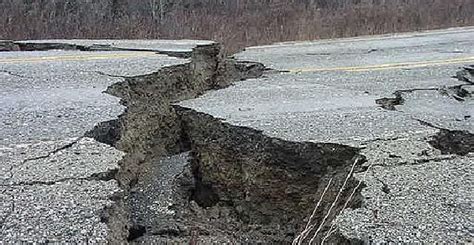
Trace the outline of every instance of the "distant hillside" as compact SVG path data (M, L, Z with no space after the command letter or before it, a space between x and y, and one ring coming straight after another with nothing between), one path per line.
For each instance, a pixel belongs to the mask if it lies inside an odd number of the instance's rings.
M165 38L170 39L187 38L212 39L226 43L230 50L236 50L245 46L292 40L304 40L397 32L458 26L474 25L474 7L473 0L226 0L61 0L0 0L0 39L84 38Z

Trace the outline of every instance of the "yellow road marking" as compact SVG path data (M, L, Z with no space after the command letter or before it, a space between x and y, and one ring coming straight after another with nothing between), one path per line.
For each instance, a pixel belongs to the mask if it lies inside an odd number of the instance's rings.
M139 57L152 56L157 54L150 52L134 52L132 53L125 53L121 54L117 53L111 54L95 54L85 55L87 54L79 55L73 55L51 56L36 57L20 58L6 58L0 59L0 64L19 63L30 63L58 61L75 61L98 60L115 59L128 58Z
M459 64L467 62L474 62L474 57L464 57L460 58L441 60L424 61L416 62L394 63L383 64L377 65L361 66L343 67L321 68L297 68L288 70L292 73L315 72L337 71L356 72L375 71L395 69L400 69L415 68L435 66L453 64Z

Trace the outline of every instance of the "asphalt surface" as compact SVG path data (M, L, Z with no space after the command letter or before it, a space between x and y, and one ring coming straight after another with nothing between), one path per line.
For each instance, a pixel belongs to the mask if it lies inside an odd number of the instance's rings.
M0 243L34 242L39 243L53 242L88 243L105 243L109 234L108 226L101 220L106 208L112 205L112 198L121 191L115 180L109 180L112 173L118 169L118 162L125 154L113 148L82 136L100 122L117 118L124 110L118 99L102 92L110 85L122 81L124 77L147 74L158 70L163 67L184 63L188 60L154 53L156 50L179 51L189 51L196 45L205 42L181 41L119 41L108 41L108 45L146 51L109 51L93 52L52 50L48 51L14 52L0 52ZM41 41L43 42L66 43L80 43L84 45L105 44L103 40L96 41L66 40Z
M268 73L266 77L239 82L226 89L208 92L202 97L179 104L219 117L231 124L258 128L268 135L295 141L332 142L360 146L368 160L369 172L355 175L368 186L363 190L364 204L362 208L343 212L333 224L347 237L379 242L472 242L474 229L472 168L473 156L444 155L426 142L439 131L436 127L473 132L474 99L468 97L463 103L442 92L446 87L463 84L452 77L460 66L474 64L474 27L429 32L308 42L286 43L250 48L236 56L242 60L258 61L281 72ZM124 77L151 73L165 66L180 64L187 60L154 53L160 51L186 52L196 45L209 43L205 41L67 40L28 41L28 43L64 43L95 47L112 47L136 51L64 51L0 52L0 243L37 242L105 243L109 232L101 219L104 209L112 205L111 198L120 191L116 182L103 177L117 170L123 152L81 136L99 122L115 119L124 109L116 98L103 93L107 86L122 81ZM403 93L404 103L392 111L381 108L375 101L385 97L393 97L396 90L419 89ZM169 191L153 189L156 179L139 186L151 201L171 199ZM167 171L167 166L185 162L186 154L161 160L163 168L149 170L158 173ZM166 216L169 210L166 202L155 202L155 211ZM419 120L431 123L435 128L421 124ZM145 208L137 204L138 211Z
M369 171L355 175L368 186L363 190L364 204L362 208L343 212L334 224L346 237L378 242L427 242L466 243L473 242L474 233L473 192L474 187L472 177L474 159L473 152L466 156L444 155L426 142L442 128L453 130L466 130L473 134L474 101L471 96L460 102L448 93L441 93L451 86L460 85L472 92L472 87L451 77L464 65L474 64L474 28L458 28L438 31L310 42L296 42L249 48L236 56L240 59L260 62L278 71L261 78L240 82L226 89L210 92L197 99L182 102L180 105L213 115L235 125L246 126L262 130L267 135L294 141L328 142L348 144L364 148L362 154L367 155ZM375 101L382 98L393 98L396 90L411 90L401 93L405 102L393 111L381 108ZM420 120L433 125L421 124Z

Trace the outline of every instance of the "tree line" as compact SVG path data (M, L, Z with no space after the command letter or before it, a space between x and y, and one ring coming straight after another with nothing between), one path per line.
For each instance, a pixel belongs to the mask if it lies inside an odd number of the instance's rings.
M474 25L474 5L471 0L139 0L0 0L0 39L88 38L169 39L211 39L225 43L230 50L234 51L246 46L293 40L306 40L376 34L470 25Z

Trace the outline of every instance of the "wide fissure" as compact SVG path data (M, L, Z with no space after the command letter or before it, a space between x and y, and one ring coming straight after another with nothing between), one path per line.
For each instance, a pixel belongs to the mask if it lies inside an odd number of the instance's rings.
M230 125L209 115L175 105L176 102L197 97L208 90L225 88L236 81L260 77L267 71L262 64L251 62L240 62L223 56L219 44L198 46L192 51L190 63L164 68L152 74L126 78L121 82L108 87L107 93L119 97L126 110L118 119L99 124L85 135L113 146L127 153L120 163L120 169L115 177L124 190L123 197L117 201L120 211L110 208L121 216L108 215L106 220L115 231L114 241L145 242L180 242L199 241L205 243L226 242L249 243L289 243L304 230L306 223L322 228L312 230L305 239L315 238L318 242L330 231L332 235L328 241L347 243L358 242L346 240L331 228L331 221L344 208L360 206L362 202L359 193L362 186L352 178L353 174L364 170L361 166L365 158L359 154L359 148L336 144L301 142L292 142L266 136L263 132L254 129ZM311 216L313 210L320 198L321 204L317 212ZM328 182L332 183L329 187L321 198Z

